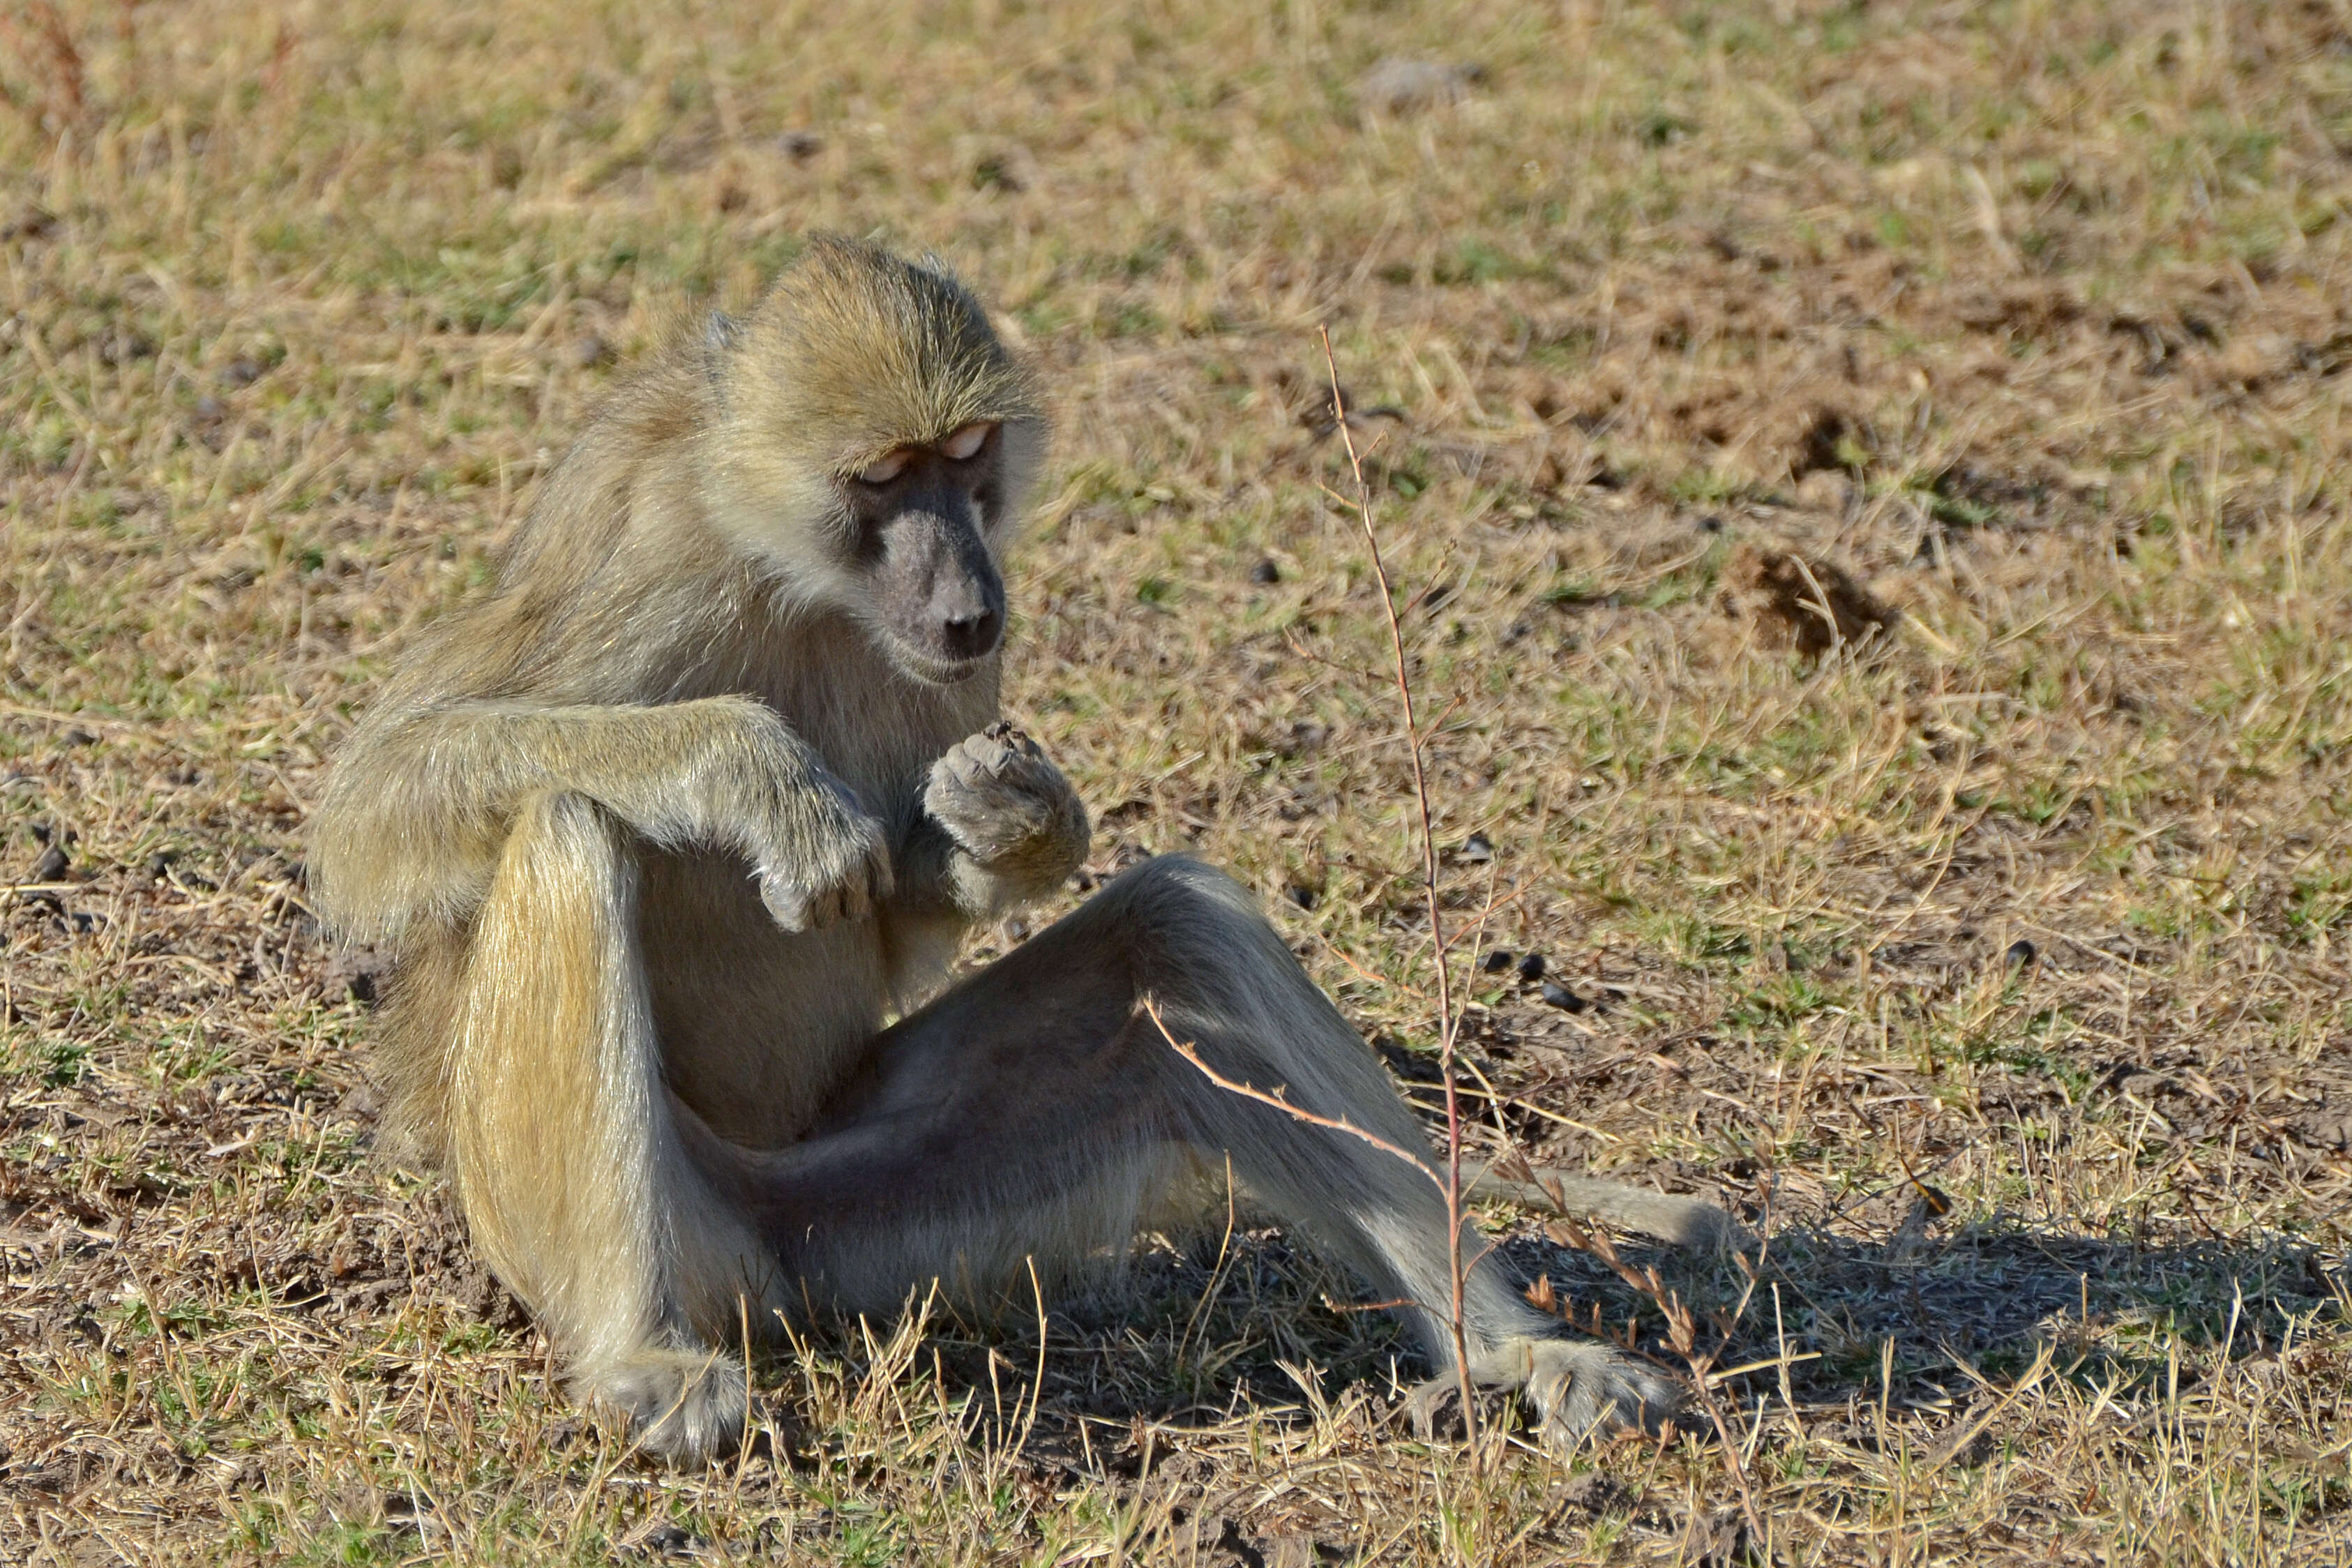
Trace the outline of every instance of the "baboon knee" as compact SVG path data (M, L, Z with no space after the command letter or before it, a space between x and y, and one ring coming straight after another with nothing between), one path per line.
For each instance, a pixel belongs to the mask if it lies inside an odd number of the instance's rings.
M1142 862L1118 876L1099 895L1103 906L1125 929L1123 935L1163 952L1209 953L1230 952L1237 941L1248 942L1258 933L1273 934L1255 900L1248 890L1224 872L1184 855L1165 855Z
M1169 855L1138 865L1106 889L1108 945L1123 955L1137 990L1157 997L1176 1011L1192 1016L1196 1026L1223 1027L1256 1037L1263 1043L1355 1037L1315 986L1249 890L1225 873L1186 857Z

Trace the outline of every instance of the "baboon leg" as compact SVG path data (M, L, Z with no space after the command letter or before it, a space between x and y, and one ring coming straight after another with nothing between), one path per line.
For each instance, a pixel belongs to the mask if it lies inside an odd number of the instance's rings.
M1433 1361L1450 1366L1452 1284L1445 1208L1419 1126L1359 1037L1315 986L1240 887L1202 865L1174 858L1147 863L1113 882L1087 905L885 1034L816 1136L771 1155L734 1154L723 1183L772 1238L784 1270L818 1294L859 1310L889 1310L927 1280L1017 1279L1020 1262L1121 1244L1176 1171L1225 1165L1271 1211L1307 1228L1409 1316ZM1560 1324L1525 1301L1493 1257L1471 1266L1463 1308L1474 1373L1483 1381L1528 1388L1555 1436L1610 1416L1652 1423L1673 1405L1673 1386L1603 1345L1559 1340ZM1139 1004L1149 996L1171 1034L1227 1079L1281 1092L1297 1108L1347 1123L1416 1157L1412 1163L1348 1133L1311 1125L1219 1087L1175 1052ZM1465 1255L1483 1249L1475 1231L1465 1230Z
M476 926L450 1064L452 1172L472 1236L498 1274L536 1312L585 1393L628 1414L650 1450L688 1458L733 1440L746 1412L746 1380L739 1362L704 1347L735 1342L740 1299L762 1321L773 1271L760 1240L719 1201L681 1148L664 1088L637 943L635 861L621 827L583 796L549 794L529 798L518 815Z

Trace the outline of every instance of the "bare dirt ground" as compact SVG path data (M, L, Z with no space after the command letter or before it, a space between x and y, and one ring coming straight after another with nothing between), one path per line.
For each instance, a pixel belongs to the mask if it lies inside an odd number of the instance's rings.
M2350 1202L2352 545L2343 370L2352 363L2352 15L2341 2L1318 4L456 5L453 0L6 4L0 17L0 1562L1540 1563L2341 1562L2352 1549ZM613 367L690 309L743 297L815 226L935 248L984 289L1060 388L1059 454L1015 573L1014 713L1063 759L1098 815L1095 875L1145 851L1193 850L1256 885L1303 958L1424 1098L1433 1011L1406 765L1362 539L1320 489L1341 475L1315 331L1328 324L1362 421L1426 712L1448 903L1547 974L1478 973L1469 1047L1479 1140L1737 1205L1770 1239L1757 1279L1626 1248L1706 1310L1727 1435L1615 1442L1572 1458L1416 1440L1394 1415L1403 1345L1355 1288L1251 1216L1145 1245L1129 1274L1035 1321L831 1325L760 1367L761 1426L742 1459L705 1475L650 1470L561 1396L540 1337L475 1264L436 1182L374 1150L366 954L337 953L305 909L302 821L340 739L415 625L468 592ZM1494 1214L1511 1255L1573 1315L1659 1349L1654 1306L1518 1215Z

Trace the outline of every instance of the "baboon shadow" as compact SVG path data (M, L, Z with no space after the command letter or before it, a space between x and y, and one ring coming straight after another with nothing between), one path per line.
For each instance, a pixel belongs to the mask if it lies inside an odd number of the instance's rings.
M2341 1268L2315 1246L2283 1235L2189 1240L2079 1234L2000 1219L1922 1236L1873 1241L1801 1222L1773 1227L1752 1288L1738 1264L1624 1237L1619 1258L1694 1310L1698 1347L1717 1369L1772 1362L1732 1384L1753 1395L1780 1389L1781 1355L1797 1405L1816 1411L1859 1401L1938 1411L2022 1372L2049 1345L2063 1375L2122 1392L2166 1375L2168 1338L2243 1355L2277 1343L2288 1322L2347 1300ZM920 1374L969 1396L979 1442L1020 1442L1031 1460L1103 1480L1122 1473L1117 1431L1215 1426L1247 1411L1261 1420L1309 1420L1312 1405L1358 1398L1380 1411L1426 1372L1409 1336L1350 1278L1270 1225L1145 1244L1129 1259L1045 1289L1042 1347L1037 1300L1006 1301L998 1313L932 1304L926 1318ZM1658 1303L1594 1257L1524 1232L1499 1244L1507 1266L1529 1283L1545 1279L1564 1318L1682 1371ZM822 1334L852 1364L891 1326Z
M2133 1384L2165 1372L2168 1340L2241 1355L2276 1346L2289 1323L2347 1300L2341 1266L2313 1244L2276 1233L2183 1239L2117 1233L2095 1236L1999 1217L1935 1232L1866 1240L1802 1221L1774 1227L1749 1290L1745 1272L1650 1248L1622 1249L1635 1268L1657 1267L1661 1281L1697 1310L1701 1351L1721 1344L1715 1365L1736 1366L1787 1354L1790 1392L1801 1403L1844 1401L1858 1393L1941 1404L1984 1380L1996 1383L2031 1364L2044 1346L2054 1346L2062 1370L2101 1385ZM1510 1248L1525 1273L1543 1272L1572 1313L1600 1306L1604 1329L1634 1320L1642 1348L1659 1352L1663 1314L1596 1258L1537 1242ZM1762 1386L1780 1387L1780 1366L1762 1370Z

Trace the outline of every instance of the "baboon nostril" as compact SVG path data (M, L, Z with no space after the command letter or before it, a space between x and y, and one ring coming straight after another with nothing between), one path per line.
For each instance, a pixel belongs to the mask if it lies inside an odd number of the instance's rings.
M944 625L948 647L955 657L962 658L977 658L991 651L996 644L1000 618L994 610L983 610L973 614L949 616Z

